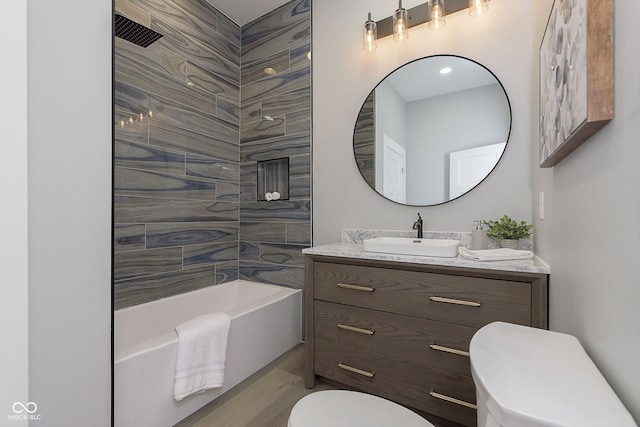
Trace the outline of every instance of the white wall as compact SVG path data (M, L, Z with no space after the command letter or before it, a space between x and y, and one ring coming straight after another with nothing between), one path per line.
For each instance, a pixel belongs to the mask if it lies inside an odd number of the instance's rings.
M551 264L550 297L550 328L577 336L591 357L640 424L640 121L640 28L637 21L640 16L640 3L623 0L615 0L614 48L615 52L615 119L553 168L538 169L537 128L532 139L534 182L534 199L537 207L538 192L544 192L545 206L544 219L539 221L536 208L535 223L537 252ZM535 60L553 0L538 1L533 14L535 34L532 50ZM529 85L537 94L537 73ZM537 103L530 121L537 120Z
M70 427L109 426L111 417L111 200L112 110L111 84L112 2L108 0L28 0L28 84L29 274L29 397L37 406L43 420L37 422L38 426Z
M0 66L0 81L4 82L0 108L0 140L3 144L0 159L0 198L3 207L0 211L0 218L3 225L3 243L0 247L0 340L2 344L2 362L0 366L0 377L2 381L0 388L0 420L4 423L7 416L14 415L12 408L14 402L28 403L28 228L27 215L28 211L27 148L27 13L26 0L6 2L0 15L0 44L3 56L12 66ZM25 425L27 422L11 421L16 425Z
M530 88L532 77L531 26L521 24L530 22L530 10L522 7L522 3L505 0L492 0L489 14L482 18L471 18L465 11L448 17L446 27L439 31L432 31L423 26L412 29L408 41L400 44L389 38L378 40L378 50L368 54L362 50L362 26L369 11L376 20L391 16L396 5L386 0L322 0L313 2L313 188L314 245L339 241L341 228L367 228L410 229L417 211L423 215L426 230L471 230L476 218L495 219L506 213L518 219L531 220L531 114L532 94ZM493 173L479 188L455 201L439 206L419 208L399 205L382 198L369 187L358 172L353 155L353 127L363 101L375 85L392 70L409 61L422 57L442 53L456 54L478 61L494 72L504 85L511 102L514 113L512 135L503 160ZM404 1L404 7L411 8L422 1Z
M383 191L383 177L384 165L383 166L384 135L388 136L401 146L406 148L406 128L405 124L406 104L398 92L387 82L383 82L375 89L375 108L374 106L375 116L374 122L375 128L375 170L376 188L381 194Z

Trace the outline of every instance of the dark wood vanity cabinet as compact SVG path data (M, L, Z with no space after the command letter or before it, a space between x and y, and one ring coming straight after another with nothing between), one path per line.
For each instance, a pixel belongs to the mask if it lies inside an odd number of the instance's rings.
M548 275L540 274L425 265L310 255L306 255L305 324L306 346L306 387L314 387L316 375L341 383L348 387L380 396L406 406L467 426L476 426L475 387L470 373L469 343L474 333L481 327L494 321L503 321L547 329L548 307L547 299Z

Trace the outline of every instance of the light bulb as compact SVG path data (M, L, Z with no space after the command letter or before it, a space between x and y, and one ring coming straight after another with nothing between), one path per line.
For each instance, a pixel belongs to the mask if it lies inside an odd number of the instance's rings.
M364 25L364 32L363 49L368 52L374 51L377 47L377 24L371 18L371 13L368 13L368 19Z
M479 16L487 12L489 8L488 4L488 0L469 0L469 12L470 16Z
M430 12L430 20L428 25L430 29L438 29L445 25L446 23L445 17L444 0L432 0L429 2Z
M408 14L407 10L402 7L402 0L399 0L399 8L394 12L393 19L393 39L396 41L403 41L409 37L408 28Z

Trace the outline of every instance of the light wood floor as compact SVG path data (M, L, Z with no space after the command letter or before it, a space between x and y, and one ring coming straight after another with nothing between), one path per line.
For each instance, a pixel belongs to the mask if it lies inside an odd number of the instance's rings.
M180 422L173 427L287 427L288 419L291 410L296 402L307 394L322 390L343 388L319 378L316 379L316 386L312 389L305 389L304 384L304 344L300 344L215 400ZM433 423L435 427L450 427L455 425L433 417L422 414Z
M315 389L305 389L303 377L304 359L304 344L300 344L264 368L198 411L179 423L174 427L286 427L290 411L296 402L304 396L315 391L337 388L318 379Z

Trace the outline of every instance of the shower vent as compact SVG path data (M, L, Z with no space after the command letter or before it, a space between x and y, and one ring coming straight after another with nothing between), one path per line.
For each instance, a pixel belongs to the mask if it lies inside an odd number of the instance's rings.
M145 48L162 37L162 35L121 15L117 14L115 16L115 35L123 39Z

